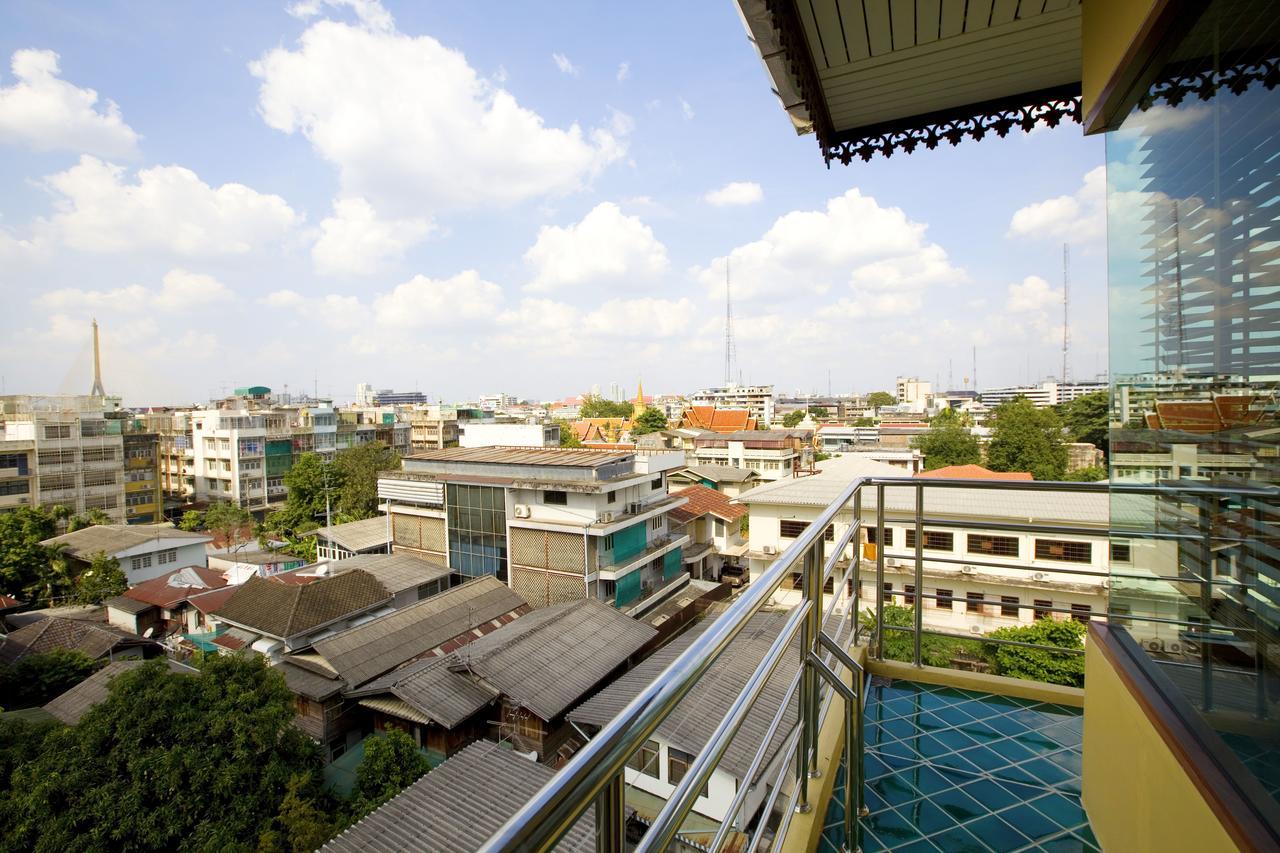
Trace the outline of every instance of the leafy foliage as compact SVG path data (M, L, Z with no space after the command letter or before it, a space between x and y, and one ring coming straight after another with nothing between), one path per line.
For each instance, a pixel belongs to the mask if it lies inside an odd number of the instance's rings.
M112 519L103 510L96 508L90 508L84 516L76 515L69 518L67 522L67 531L71 532L93 526L104 525L113 523Z
M998 674L1010 677L1041 681L1056 684L1080 687L1084 684L1084 656L1079 654L1059 654L1045 650L998 644L991 644L990 656ZM1061 647L1067 649L1082 649L1086 626L1074 620L1064 621L1041 619L1030 625L1001 628L990 633L991 638Z
M1100 466L1090 466L1065 473L1064 479L1068 481L1085 482L1095 482L1107 479L1108 474L1107 468Z
M981 449L977 437L971 434L957 414L949 408L933 418L929 431L912 439L912 446L924 452L926 471L953 465L977 464L982 461Z
M794 428L804 419L805 415L804 410L797 410L785 414L782 419L782 423L785 428Z
M587 395L583 399L580 409L580 418L628 418L632 416L634 407L630 401L611 401L597 395Z
M318 849L345 826L341 817L334 821L317 802L314 773L295 773L290 779L286 792L272 826L259 835L258 853L308 853Z
M75 602L84 605L100 605L105 599L122 594L128 589L128 581L116 557L108 557L103 551L93 555L90 566L81 573L75 582Z
M949 667L956 656L983 657L983 644L979 641L924 633L921 638L921 659L925 665L940 667ZM912 662L914 655L914 642L912 634L906 631L886 630L880 641L883 645L885 659ZM884 607L884 621L887 626L909 627L913 625L914 608L887 604ZM862 624L867 631L875 631L874 609L863 611Z
M94 672L99 664L80 652L64 649L56 649L46 653L27 656L11 665L0 667L0 694L6 711L42 705L74 686Z
M207 530L223 539L229 549L236 551L250 539L245 533L245 528L252 526L253 516L249 511L231 502L219 502L210 507L205 513L204 520Z
M122 673L112 681L108 699L88 711L77 726L50 731L39 753L13 771L10 787L0 798L0 847L39 851L119 849L146 850L246 850L276 820L296 774L313 775L320 765L316 746L293 725L293 699L281 676L258 657L209 656L199 677L173 673L159 660Z
M987 453L988 466L994 471L1029 471L1036 480L1060 480L1066 471L1067 453L1062 436L1062 424L1053 409L1038 409L1023 396L997 406L993 413L994 425Z
M50 564L50 552L39 543L56 534L56 519L53 513L40 507L21 506L0 515L0 590L28 601L34 601L43 593Z
M205 520L204 514L196 510L189 510L184 512L177 525L179 529L190 532L192 532L204 529Z
M668 424L665 414L659 409L652 407L646 407L640 414L635 417L631 431L632 436L642 435L667 429Z
M1109 398L1107 392L1100 391L1078 397L1058 407L1060 415L1069 435L1073 441L1093 443L1105 453L1109 453L1109 431L1110 415Z
M379 472L400 468L400 455L382 442L374 441L338 452L331 464L330 488L336 488L336 509L345 521L358 520L372 517L378 513L377 478Z
M894 395L884 391L876 391L868 395L867 400L867 405L872 408L878 408L882 406L894 405L896 402Z
M358 818L368 813L415 781L431 768L428 760L408 734L398 729L391 729L382 737L373 737L366 739L363 759L357 768L352 807Z
M45 737L52 731L58 728L60 724L53 720L32 721L11 716L0 716L0 803L3 803L4 792L10 788L10 780L14 770L18 767L36 758L42 749ZM5 842L0 839L0 849L5 849Z
M562 419L556 419L555 421L560 427L560 446L565 447L574 448L581 447L582 443L574 432L572 425L568 420Z

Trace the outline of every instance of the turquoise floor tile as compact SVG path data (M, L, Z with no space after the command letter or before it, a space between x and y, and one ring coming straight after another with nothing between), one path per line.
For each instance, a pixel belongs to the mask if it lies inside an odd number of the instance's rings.
M991 849L1005 851L1015 850L1028 844L1030 840L1016 829L994 814L989 815L965 824L964 828L978 838Z
M949 853L990 853L991 849L962 827L958 827L928 838L938 849Z
M1036 799L1030 803L1034 808L1051 819L1058 825L1065 829L1070 829L1080 825L1086 821L1085 813L1078 801L1073 798L1055 793Z
M1020 804L1001 812L1000 817L1034 842L1046 839L1061 832L1061 827L1040 812L1033 808L1031 804Z

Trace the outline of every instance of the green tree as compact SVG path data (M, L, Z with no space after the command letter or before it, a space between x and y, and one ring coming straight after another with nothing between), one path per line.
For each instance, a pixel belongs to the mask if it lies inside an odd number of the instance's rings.
M1076 653L1057 653L1050 650L991 643L990 655L997 674L1004 676L1078 687L1082 687L1084 682L1084 655ZM1074 620L1062 621L1041 618L1030 625L1001 628L989 633L991 638L1078 650L1082 650L1086 626Z
M921 638L921 660L925 665L950 668L953 659L958 656L982 658L984 653L983 644L977 640L934 634L923 634ZM879 640L883 645L883 656L889 660L912 662L914 653L914 641L911 631L886 630ZM884 609L884 623L889 626L910 627L914 624L914 608L885 603ZM869 632L875 632L875 613L873 609L868 609L863 612L861 619L862 627Z
M295 702L281 675L258 656L208 656L198 676L172 673L161 659L147 663L113 678L107 699L90 709L76 726L50 731L39 754L13 771L11 787L0 802L0 837L8 848L41 851L120 849L143 850L247 850L277 816L293 775L319 770L318 748L293 724Z
M64 649L55 649L46 653L27 656L11 665L0 667L0 694L5 709L10 710L42 705L69 689L95 671L99 664L81 652Z
M652 407L648 407L634 418L631 434L635 436L647 434L667 429L668 424L665 414L659 409Z
M1029 471L1036 480L1060 480L1066 471L1067 451L1062 439L1062 424L1053 409L1038 409L1024 397L1018 397L997 407L993 412L993 429L987 452L988 467L997 471Z
M356 779L353 791L353 808L358 817L368 813L415 781L431 768L426 757L408 734L398 729L391 729L382 737L366 738L364 755L356 771Z
M982 460L981 448L977 438L964 426L960 417L950 409L946 409L932 419L929 431L912 439L912 446L924 453L926 471L953 465L979 464Z
M597 395L587 395L583 399L580 409L580 418L628 418L632 416L634 408L633 403L626 401L611 401Z
M0 591L31 602L41 593L50 560L49 550L41 542L54 536L56 532L56 520L52 512L39 507L20 506L0 514Z
M1110 407L1108 393L1100 391L1078 397L1057 407L1062 421L1072 441L1092 443L1105 453L1109 452Z
M824 419L829 416L829 410L823 406L813 406L809 408L809 413L812 418L816 420Z
M67 524L67 531L71 532L93 526L113 524L113 520L103 510L96 508L90 508L85 515L74 515L69 518Z
M210 507L205 514L205 525L210 532L222 538L227 548L234 552L238 552L242 546L251 540L251 535L245 528L251 528L253 517L249 511L232 502L219 502Z
M204 528L204 514L196 510L189 510L184 512L180 520L177 525L179 529L190 532L198 531Z
M804 419L806 414L804 410L797 410L785 414L782 419L782 423L785 428L794 428Z
M264 853L309 853L320 848L342 828L341 823L330 818L318 802L314 773L295 773L290 779L286 792L272 826L259 836L258 851Z
M560 447L576 448L582 447L582 443L574 432L570 421L563 419L556 419L555 423L559 425L560 429Z
M45 737L61 725L53 720L27 720L15 715L0 715L0 821L3 821L3 806L5 795L11 788L11 777L14 770L20 766L37 758L42 750ZM8 849L4 840L0 838L0 849Z
M105 599L122 594L128 589L127 579L116 558L107 556L103 551L93 555L90 566L82 572L76 580L74 597L76 602L83 605L100 605Z
M867 405L872 408L878 408L882 406L888 406L896 403L896 398L890 393L883 391L876 391L868 395L867 400Z
M1070 471L1066 473L1063 479L1067 481L1084 482L1097 482L1107 479L1109 475L1107 469L1101 466L1089 466L1074 471Z
M399 469L400 465L400 455L382 442L375 441L340 451L329 467L331 475L331 500L334 508L345 521L369 518L377 514L378 501L377 488L377 477L380 472Z

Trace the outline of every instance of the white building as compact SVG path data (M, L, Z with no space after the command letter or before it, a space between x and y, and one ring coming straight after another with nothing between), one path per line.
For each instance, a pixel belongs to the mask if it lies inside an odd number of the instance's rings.
M931 382L921 380L915 377L897 377L895 384L895 396L899 407L906 407L906 411L921 413L928 408L933 394Z
M460 426L459 446L465 448L505 446L510 447L558 447L560 443L560 435L561 429L559 424L534 422L530 423L464 422Z
M496 412L517 404L518 400L516 397L503 393L483 395L479 396L479 406L482 410L490 412Z
M834 423L815 424L815 448L825 453L833 453L851 450L860 445L876 445L879 441L879 425L864 426Z
M371 406L375 405L376 399L376 393L374 387L368 383L358 383L356 389L355 404L358 406Z
M92 526L51 538L40 544L47 546L62 546L64 554L83 564L91 563L96 554L103 553L117 560L130 586L170 573L176 569L192 566L203 568L208 566L205 547L213 538L206 534L183 531L167 525L135 525L114 524Z
M379 480L379 496L391 517L393 551L407 550L445 564L458 576L496 575L535 607L593 598L633 613L642 612L686 583L681 551L690 538L670 532L667 515L687 499L668 493L666 472L685 466L683 450L629 451L545 448L456 448L422 452L404 459L402 471L384 474Z
M696 465L719 465L751 470L757 474L761 483L792 477L801 457L800 447L802 443L795 434L787 431L760 430L721 434L707 433L693 439L692 462Z
M1018 386L984 390L979 394L984 405L993 407L1021 396L1027 399L1038 408L1045 408L1067 402L1081 396L1098 392L1109 392L1109 385L1104 382L1076 383L1059 383L1055 381L1047 381L1036 385Z
M760 425L766 426L772 423L774 418L774 385L760 385L750 386L730 384L726 386L705 389L690 396L689 401L690 406L711 406L723 409L747 409Z

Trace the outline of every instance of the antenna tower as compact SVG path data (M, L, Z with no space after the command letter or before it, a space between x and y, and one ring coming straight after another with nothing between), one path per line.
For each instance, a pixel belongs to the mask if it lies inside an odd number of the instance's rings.
M1069 382L1069 366L1068 362L1070 337L1069 332L1069 304L1070 270L1069 244L1064 243L1063 250L1063 321L1062 344L1062 358L1061 381L1064 385Z
M725 386L733 385L733 369L736 356L736 348L734 343L732 313L730 269L730 259L726 256L726 296L724 369Z
M90 392L90 396L105 397L106 395L101 377L101 372L99 340L99 328L95 317L92 321L93 341L94 369L94 375L93 384Z

